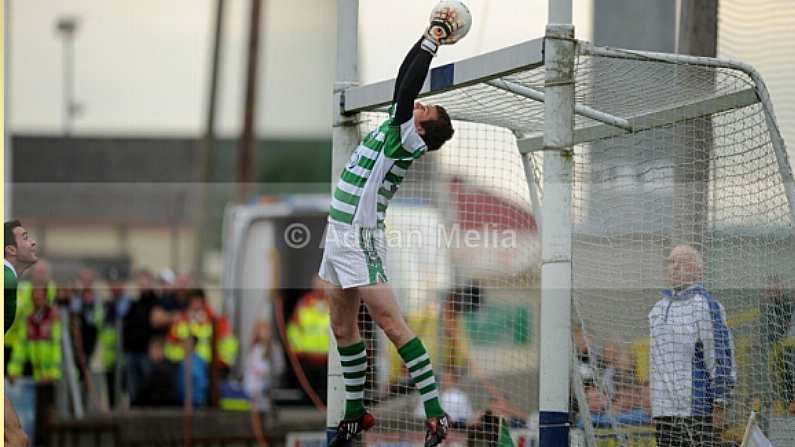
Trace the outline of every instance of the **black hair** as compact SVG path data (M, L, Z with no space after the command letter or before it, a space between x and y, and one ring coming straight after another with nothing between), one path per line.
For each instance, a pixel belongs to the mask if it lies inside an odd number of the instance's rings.
M454 131L449 114L443 107L437 105L438 119L426 121L421 124L425 132L422 137L427 146L429 151L434 151L440 149L445 142L452 138Z
M4 223L4 247L11 245L12 246L17 246L16 239L14 233L14 229L22 226L20 220L13 220Z

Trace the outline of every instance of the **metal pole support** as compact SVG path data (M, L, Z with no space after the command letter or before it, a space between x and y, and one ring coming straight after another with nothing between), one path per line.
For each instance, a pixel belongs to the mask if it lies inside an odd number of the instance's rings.
M551 24L547 26L545 44L545 121L544 143L545 149L543 173L544 177L544 212L542 216L542 249L543 253L541 303L539 387L539 401L540 446L569 446L569 378L571 342L571 294L572 274L571 241L572 164L574 109L574 62L575 54L574 27L569 24Z

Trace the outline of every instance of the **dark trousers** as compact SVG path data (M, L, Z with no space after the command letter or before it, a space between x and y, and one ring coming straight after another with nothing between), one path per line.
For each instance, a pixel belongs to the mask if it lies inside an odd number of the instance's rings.
M55 384L52 382L36 383L36 399L35 422L35 439L32 445L37 446L45 446L49 445L49 425L53 417L53 413L55 401Z
M147 353L141 353L129 352L125 354L126 379L127 389L131 402L138 399L142 388L145 384L150 371L150 363Z
M307 379L319 398L325 403L327 399L327 357L315 355L304 355L298 354L298 359L301 367Z
M657 447L718 447L717 438L711 416L694 416L692 417L660 417L654 418L656 433L656 443Z

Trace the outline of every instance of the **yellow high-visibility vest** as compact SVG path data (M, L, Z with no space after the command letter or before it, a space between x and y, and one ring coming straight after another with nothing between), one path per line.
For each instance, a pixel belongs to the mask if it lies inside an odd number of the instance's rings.
M5 347L12 348L15 344L17 339L22 335L21 331L24 331L25 322L28 316L32 313L33 309L32 294L33 286L30 281L23 281L18 284L17 297L16 317L14 322L5 335L4 340ZM47 302L51 305L55 300L57 293L57 284L53 281L49 281L47 285Z
M291 349L297 354L328 354L330 316L327 302L321 298L309 296L302 299L295 310L287 328L287 336Z
M173 362L181 362L185 357L184 342L192 335L197 338L197 343L194 348L197 355L208 363L212 361L212 346L213 328L211 322L190 322L183 320L179 320L172 328L165 346L165 354L166 358ZM220 361L228 366L233 364L237 353L238 343L235 337L231 334L219 334L217 341L217 351Z
M39 326L40 330L28 330L30 317L23 321L23 329L20 333L13 348L8 366L8 376L17 377L23 373L25 363L29 361L32 367L34 380L38 382L42 381L59 380L62 376L61 324L54 309L50 308L44 323Z

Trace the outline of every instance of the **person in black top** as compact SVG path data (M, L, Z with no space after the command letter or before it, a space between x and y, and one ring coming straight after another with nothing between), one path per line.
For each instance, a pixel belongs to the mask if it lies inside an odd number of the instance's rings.
M152 329L150 321L153 309L158 300L153 288L153 278L150 272L144 270L138 273L137 280L139 292L139 297L130 307L123 320L123 341L122 346L124 351L127 380L127 389L132 403L136 400L150 368L147 355L152 334Z

